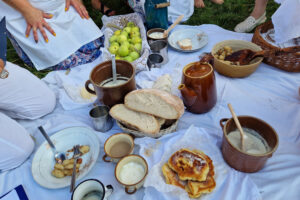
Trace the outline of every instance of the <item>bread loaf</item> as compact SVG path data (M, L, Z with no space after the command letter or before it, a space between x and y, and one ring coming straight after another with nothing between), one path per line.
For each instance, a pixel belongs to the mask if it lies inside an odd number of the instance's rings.
M125 125L129 127L131 127L139 131L146 133L154 134L158 133L160 129L160 125L155 117L149 114L144 113L135 111L127 108L124 104L117 104L110 109L110 115L115 119L119 121Z
M163 90L170 93L171 92L172 80L169 74L165 74L165 75L158 77L154 84L153 84L152 88L154 89L158 89Z
M139 89L141 90L136 90L129 93L125 96L124 102L127 107L133 110L142 112L166 119L179 119L184 112L184 106L182 100L178 97L167 92L161 90L155 89Z

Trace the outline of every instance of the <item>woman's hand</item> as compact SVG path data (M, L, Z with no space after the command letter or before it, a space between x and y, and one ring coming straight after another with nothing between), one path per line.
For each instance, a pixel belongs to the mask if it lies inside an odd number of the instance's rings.
M28 38L32 28L33 31L33 34L35 42L37 43L38 41L38 37L37 30L39 29L45 41L48 42L48 38L45 29L47 29L52 35L56 36L55 32L45 20L44 18L49 19L53 17L53 15L44 13L44 12L40 10L33 7L31 7L31 9L27 12L23 14L24 17L27 23L27 27L25 33Z
M71 4L71 7L72 5L81 17L82 18L84 18L89 19L89 15L86 9L81 0L66 0L66 4L65 11L68 11Z

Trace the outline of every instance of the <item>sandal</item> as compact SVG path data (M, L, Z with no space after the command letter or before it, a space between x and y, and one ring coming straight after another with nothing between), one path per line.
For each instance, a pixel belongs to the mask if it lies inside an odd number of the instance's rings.
M108 16L112 16L116 14L116 12L115 11L110 9L107 7L101 2L99 1L101 0L91 0L91 3L94 9L99 10L100 10L101 13Z

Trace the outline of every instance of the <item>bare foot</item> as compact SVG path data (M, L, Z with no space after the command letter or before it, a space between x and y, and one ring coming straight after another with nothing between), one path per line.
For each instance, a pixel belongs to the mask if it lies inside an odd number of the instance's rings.
M112 16L116 14L116 12L110 9L106 6L99 1L101 0L91 0L91 3L94 9L99 10L103 13L102 14L109 16Z
M204 0L194 0L194 6L197 8L204 8L205 6L204 2L202 1Z
M212 0L210 1L216 4L223 4L224 2L224 0Z

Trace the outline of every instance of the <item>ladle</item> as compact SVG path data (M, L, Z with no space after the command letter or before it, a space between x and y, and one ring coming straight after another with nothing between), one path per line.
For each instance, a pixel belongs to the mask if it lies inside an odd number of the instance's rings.
M164 38L167 37L170 31L183 19L184 15L180 15L175 21L168 29L164 31L163 36L164 34Z
M59 164L63 163L63 162L66 158L66 154L63 152L58 152L55 147L53 143L45 131L42 126L39 126L38 128L49 144L54 154L54 156L56 163L60 163Z
M113 80L113 84L115 84L117 79L116 67L116 63L115 56L114 54L111 55L112 59L112 70Z
M241 147L242 151L245 151L245 140L247 136L245 134L242 128L236 115L230 103L229 102L228 106L233 118L236 125L240 133L241 137Z
M293 47L289 47L281 49L266 50L258 51L256 52L249 49L244 49L233 52L231 55L226 56L224 60L234 62L239 62L241 66L242 65L246 65L250 63L254 58L262 56L262 57L266 57L271 55L274 54L276 55L282 53L294 53L300 51L300 46L295 46Z

